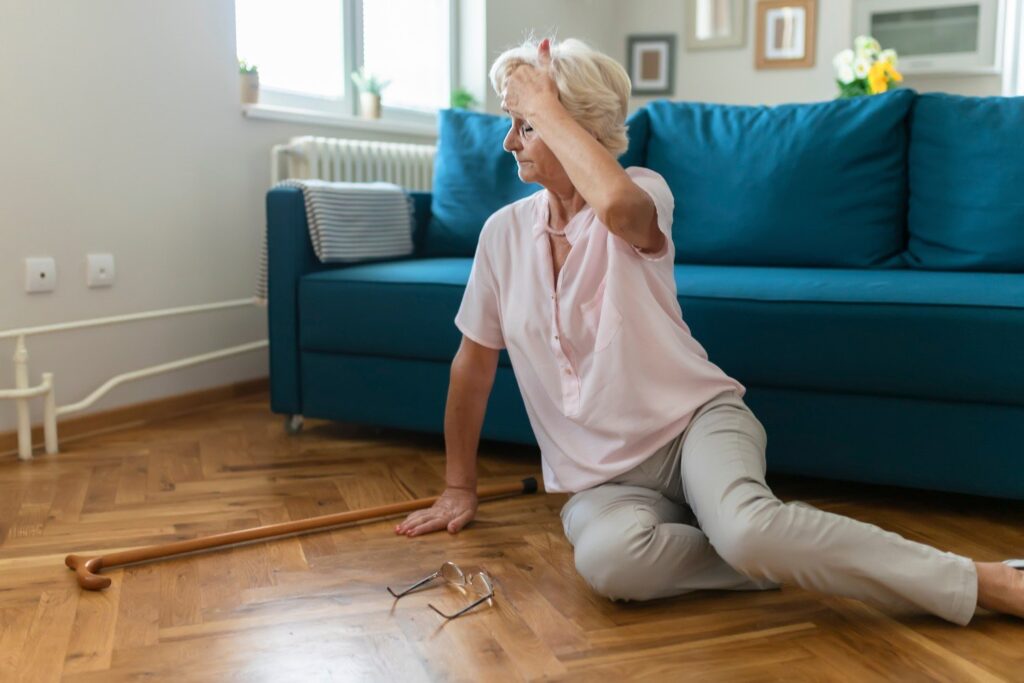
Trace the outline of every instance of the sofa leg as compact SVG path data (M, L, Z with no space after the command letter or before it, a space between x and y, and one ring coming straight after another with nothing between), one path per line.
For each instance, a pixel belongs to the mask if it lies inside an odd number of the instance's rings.
M298 434L302 429L303 423L303 419L302 415L289 414L285 416L285 432L290 435Z

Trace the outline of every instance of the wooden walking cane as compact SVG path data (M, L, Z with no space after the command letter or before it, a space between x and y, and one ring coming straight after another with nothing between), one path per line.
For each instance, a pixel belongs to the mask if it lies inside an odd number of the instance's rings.
M156 545L89 558L73 554L66 557L65 565L77 573L77 581L82 588L90 590L100 590L109 586L112 579L98 574L101 569L153 560L255 540L272 538L328 528L344 524L385 517L430 507L440 496L434 496L399 503L327 515L301 520L274 524L199 538ZM478 489L478 497L482 500L521 494L537 493L538 485L536 478L530 477L516 483L483 486Z

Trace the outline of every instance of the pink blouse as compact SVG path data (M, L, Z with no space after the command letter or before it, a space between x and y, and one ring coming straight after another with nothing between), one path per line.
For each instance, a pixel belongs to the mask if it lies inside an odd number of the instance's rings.
M467 286L454 324L466 337L492 349L506 348L541 454L545 488L551 492L574 492L600 484L636 466L683 431L698 408L724 390L735 389L742 397L747 389L714 365L682 319L673 270L675 248L672 239L674 197L660 174L642 167L628 167L625 173L655 201L658 225L667 238L660 252L647 254L608 230L587 204L564 227L571 247L555 284L553 258L545 226L549 220L549 193L546 188L492 213L482 228Z

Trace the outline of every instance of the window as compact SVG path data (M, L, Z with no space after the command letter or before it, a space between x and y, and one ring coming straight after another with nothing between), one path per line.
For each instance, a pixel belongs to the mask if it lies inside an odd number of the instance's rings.
M295 0L287 3L276 0L235 0L237 56L258 67L260 76L260 99L262 103L343 115L358 114L358 92L349 75L360 66L390 84L383 90L383 118L413 121L431 121L438 109L449 107L453 68L456 61L454 22L455 0Z
M363 64L369 72L379 74L392 81L384 92L383 101L397 107L432 111L449 106L450 93L449 0L362 0L362 25Z

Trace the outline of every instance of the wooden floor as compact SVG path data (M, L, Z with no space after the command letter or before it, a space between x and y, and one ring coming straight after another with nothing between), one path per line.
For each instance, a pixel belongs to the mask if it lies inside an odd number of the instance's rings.
M644 604L616 604L595 596L577 575L557 516L565 495L521 496L483 505L476 523L456 537L443 533L412 539L392 535L393 520L109 571L114 584L103 593L82 592L62 562L68 552L100 553L437 494L443 483L443 437L314 420L295 438L284 435L281 418L269 412L266 395L256 395L164 421L65 443L63 453L22 464L11 456L0 460L0 680L362 680L683 679L742 681L1024 680L1024 621L981 610L965 628L926 614L906 615L785 585L781 590L760 592L707 591ZM798 499L978 560L1024 556L1024 503L769 475L769 484L782 500ZM498 587L494 605L446 624L426 604L455 608L464 597L442 584L394 603L384 586L406 584L438 567L446 559L491 573ZM540 471L536 448L486 442L481 445L481 481L511 481Z

